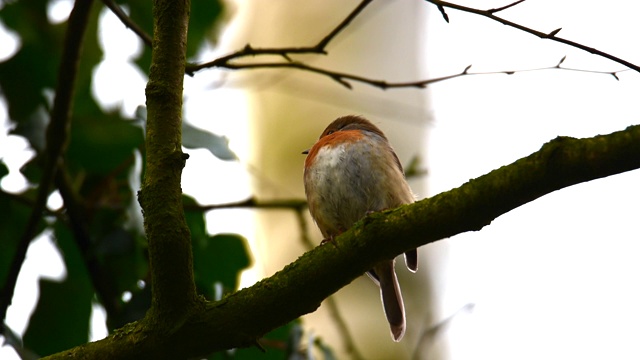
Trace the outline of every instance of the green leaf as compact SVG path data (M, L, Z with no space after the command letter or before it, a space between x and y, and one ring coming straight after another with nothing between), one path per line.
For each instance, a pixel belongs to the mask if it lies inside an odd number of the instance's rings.
M76 246L69 230L61 226L55 226L55 235L58 247L62 253L67 271L67 278L62 282L55 282L43 279L39 281L40 295L36 308L30 319L28 327L24 336L24 345L40 355L46 355L61 351L88 342L88 337L93 289L81 255Z
M9 171L6 165L3 161L0 161L0 180L5 176L9 174Z
M216 283L221 283L226 291L231 291L237 289L238 285L238 278L241 271L249 266L251 262L246 245L246 240L238 234L219 234L207 239L199 248L194 248L194 272L198 287L208 298L213 298L213 290Z
M153 36L153 28L152 5L152 1L117 1L120 6L129 9L129 16L132 20L134 22L150 36ZM141 55L136 59L136 63L145 74L148 74L151 62L151 48L145 44Z
M215 299L214 288L218 282L222 285L226 293L237 289L239 273L251 264L249 252L245 239L238 234L220 234L213 236L209 236L206 231L203 211L187 211L185 215L191 234L194 257L194 274L197 287L200 292L210 299ZM197 203L191 198L183 195L183 201L185 206L195 205Z
M46 13L48 0L31 0L29 1L16 1L6 2L0 16L7 27L17 32L21 40L21 46L17 53L10 59L0 64L0 86L8 104L10 118L19 123L26 120L35 112L38 107L46 104L43 92L45 88L54 89L61 54L63 34L63 26L49 24Z
M148 266L139 242L128 232L121 228L117 228L105 234L100 234L102 239L98 241L97 246L95 250L96 256L100 261L106 273L109 274L118 294L134 289L139 279L143 277L147 270Z
M107 318L107 325L110 332L123 326L128 323L142 319L151 305L152 297L150 284L148 284L142 289L135 289L131 291L132 296L128 303L123 304L122 310L116 314Z
M187 223L189 227L191 234L192 242L194 243L194 247L202 248L202 244L208 237L206 230L204 215L202 211L186 211L185 215ZM183 206L187 207L192 206L196 206L198 205L194 198L183 194Z
M50 120L50 117L45 108L43 104L34 109L32 113L25 117L20 119L16 126L10 133L24 137L28 140L32 148L39 153L43 152L46 146L46 130Z
M207 358L210 360L223 360L227 359L242 360L252 360L256 359L265 360L276 360L289 359L291 348L299 349L301 323L299 318L289 323L268 333L262 338L258 340L265 351L255 347L236 349L232 351L214 353Z
M24 175L30 184L39 184L41 180L42 176L42 172L41 157L35 156L24 164L19 170L22 175Z
M3 214L0 218L0 284L5 284L7 274L22 234L24 231L31 212L31 207L22 202L18 201L16 197L0 192L0 208ZM44 223L40 222L38 233L44 228ZM16 196L26 197L26 193ZM5 168L4 166L0 166L0 169Z
M0 64L0 88L7 101L11 120L17 124L12 133L23 136L28 139L35 150L42 151L45 146L45 131L49 121L49 112L53 94L56 84L67 23L53 25L48 22L46 11L49 1L43 0L7 2L0 16L7 26L17 32L21 40L21 47L12 58ZM102 59L102 53L97 42L97 18L100 6L94 6L83 45L77 76L76 108L82 108L86 102L82 97L91 97L90 87L93 67Z
M140 290L137 285L138 281L144 278L148 270L148 263L144 254L143 243L130 232L122 227L122 208L117 211L106 208L100 208L92 219L91 224L91 237L95 241L90 251L98 262L101 276L97 279L100 283L101 289L101 297L106 309L113 310L107 314L109 318L107 320L110 327L114 324L123 325L127 322L140 319L139 318L131 319L133 309L127 309L127 305L122 301L122 294L126 292L137 294ZM145 304L145 312L149 306Z
M203 148L207 149L216 157L222 160L236 160L237 158L236 154L228 146L229 141L226 137L214 134L205 130L193 126L188 123L183 121L182 128L182 133L183 137L182 140L183 146L190 149Z
M126 161L132 161L133 150L141 146L144 140L142 130L131 121L124 120L118 114L102 114L97 112L92 116L74 117L71 132L71 140L67 154L70 168L76 171L80 170L96 174L106 175Z
M39 283L40 295L38 304L30 319L29 326L24 337L25 346L31 349L41 356L52 354L88 342L89 320L91 310L91 304L92 292L87 292L83 286L72 280L68 279L61 283L54 282L49 280L41 279Z
M218 35L216 31L222 18L223 5L221 1L217 0L193 0L191 9L187 48L187 57L191 57L195 55L205 40L215 44Z
M230 161L231 160L237 160L237 156L228 146L229 142L228 138L210 132L192 125L186 121L182 121L182 145L187 148L192 149L203 148L208 150L216 157L222 160ZM146 127L147 115L147 109L143 106L139 106L136 110L136 121Z

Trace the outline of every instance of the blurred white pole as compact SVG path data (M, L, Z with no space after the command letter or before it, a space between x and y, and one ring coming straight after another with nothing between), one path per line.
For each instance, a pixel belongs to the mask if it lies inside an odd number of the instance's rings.
M230 83L240 83L248 93L249 121L249 162L253 168L253 192L260 200L298 198L304 198L302 176L304 156L300 153L311 146L328 123L339 116L349 114L363 115L381 127L389 137L404 165L415 156L425 159L429 110L426 91L414 89L383 90L354 82L352 91L327 77L293 69L275 70L242 70L227 77ZM327 47L328 55L291 56L296 59L326 69L393 82L426 79L424 56L427 6L420 2L396 1L376 1L371 4L341 33ZM231 49L239 49L248 43L255 47L313 46L334 28L358 5L359 1L311 1L272 0L268 1L237 1L232 26L234 30L230 44L223 44ZM408 358L421 331L431 324L428 271L429 263L423 254L419 275L411 275L405 270L398 270L408 313L408 329L404 341L396 345L390 340L377 289L363 277L337 294L338 305L361 351L367 359ZM305 252L295 214L290 211L261 211L256 215L257 227L254 251L260 258L259 276L269 276ZM306 318L305 324L337 350L341 350L342 345L335 327L323 306L318 312ZM411 182L414 190L420 198L425 196L424 178ZM316 244L322 238L307 215L310 230Z

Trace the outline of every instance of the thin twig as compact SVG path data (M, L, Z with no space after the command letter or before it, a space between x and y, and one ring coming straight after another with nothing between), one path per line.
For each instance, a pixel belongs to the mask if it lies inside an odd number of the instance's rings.
M364 83L384 90L394 88L424 88L431 84L464 76L479 75L488 75L503 74L512 75L516 73L557 69L561 70L587 72L591 73L611 75L618 80L617 74L628 69L613 71L597 71L560 67L561 62L553 66L530 69L516 70L505 70L486 72L469 72L471 65L467 66L462 72L450 75L423 80L408 82L390 82L382 80L377 80L361 76L334 71L321 68L299 62L293 61L291 62L274 62L239 64L227 64L226 68L235 70L240 69L281 68L292 68L312 72L326 76L337 82L348 89L352 89L352 85L350 81Z
M91 11L92 1L77 1L70 15L66 32L61 63L59 69L54 102L46 135L46 148L40 155L45 157L42 177L35 202L26 227L13 257L5 283L0 293L0 319L4 320L13 296L17 278L25 258L27 250L32 239L37 235L50 190L57 170L58 161L65 151L68 141L68 134L70 126L70 116L75 88L75 82L82 44L88 21Z
M503 24L537 36L543 39L547 39L565 44L614 61L638 72L640 72L640 66L634 64L630 62L602 51L596 49L573 41L556 36L561 29L561 28L555 30L547 33L532 29L511 21L505 19L494 14L497 12L518 4L523 1L518 1L501 8L485 10L478 9L438 0L424 0L437 6L439 9L445 7L486 17Z
M237 202L233 202L224 204L204 205L199 205L193 204L184 206L185 211L204 211L237 208L247 208L270 209L288 209L297 210L306 208L307 204L304 200L293 199L289 200L259 201L254 198L249 198L249 199Z
M290 54L327 54L326 48L331 41L342 31L370 4L373 0L363 0L328 34L313 46L270 48L255 48L248 44L242 49L211 61L199 64L187 64L185 71L189 76L205 68L221 68L233 70L242 69L271 68L292 68L314 72L328 77L349 89L353 88L347 80L356 81L384 89L413 87L418 88L423 88L430 84L467 75L494 74L512 74L518 72L552 69L547 68L513 71L500 71L484 73L461 73L432 79L410 82L399 82L395 83L323 69L292 60ZM444 8L446 7L487 17L504 24L532 34L544 39L548 39L566 44L612 60L640 72L640 67L629 62L593 48L565 39L556 36L562 28L545 33L531 29L497 16L495 14L520 4L526 0L519 0L501 7L484 10L476 9L438 0L425 0L437 6L446 21L449 22L449 18ZM150 36L125 14L120 7L111 0L102 0L125 25L137 34L149 47L152 43ZM286 62L270 62L241 64L233 63L234 60L262 55L274 55L281 56ZM624 70L610 72L565 68L557 66L556 68L565 70L608 74L619 80L616 74Z
M497 8L490 9L488 10L489 12L494 13L502 11L519 4L525 1L526 0L519 0L510 4Z
M448 15L445 10L444 7L440 6L437 6L438 9L446 22L449 23L449 19Z
M272 62L262 63L240 64L227 64L225 67L229 69L248 69L271 68L293 68L307 71L327 76L341 85L349 89L353 89L349 80L352 81L368 84L382 89L414 87L417 88L424 88L429 84L465 75L470 75L465 72L448 76L413 82L389 82L382 80L377 80L361 76L324 69L303 63L294 61L292 62Z
M229 68L230 61L246 57L251 57L259 55L277 55L283 57L286 61L291 61L289 55L294 54L318 54L327 55L326 48L331 41L359 15L373 0L364 0L355 8L328 34L313 46L299 47L269 48L254 48L248 44L242 49L212 61L200 64L187 64L185 71L188 75L192 75L198 71L207 68Z
M27 197L22 194L16 194L10 193L0 189L0 194L7 197L12 200L25 206L32 208L35 206L36 202L32 199ZM54 216L57 220L57 221L66 222L67 220L65 216L61 210L54 210L46 207L43 211L44 215L50 216Z
M438 323L434 325L423 328L423 329L419 335L419 339L415 348L412 358L417 360L427 358L424 353L422 353L421 349L426 349L427 351L433 348L433 346L438 337L442 335L445 330L449 327L454 319L464 312L471 313L476 305L472 303L466 304L451 315Z
M127 28L131 29L134 33L138 35L145 44L150 47L152 46L152 37L148 34L136 23L123 11L121 7L112 0L101 0L120 20Z
M329 43L345 28L350 24L352 20L356 18L365 8L369 4L374 0L363 0L339 25L319 42L315 47L320 50L324 53L324 50Z

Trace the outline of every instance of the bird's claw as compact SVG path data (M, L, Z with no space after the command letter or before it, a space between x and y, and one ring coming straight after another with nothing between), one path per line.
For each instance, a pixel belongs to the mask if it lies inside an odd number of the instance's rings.
M337 249L337 243L334 238L334 236L329 236L329 237L322 240L320 244L320 246L324 245L328 243L330 243L336 247Z

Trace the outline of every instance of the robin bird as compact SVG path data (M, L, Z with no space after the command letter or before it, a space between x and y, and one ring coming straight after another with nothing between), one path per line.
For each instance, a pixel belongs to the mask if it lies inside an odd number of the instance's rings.
M369 121L360 116L345 116L337 119L328 125L312 148L302 153L307 154L304 166L304 186L310 212L326 241L331 241L369 213L396 207L414 202L415 198L405 178L401 163L383 132ZM379 286L384 310L389 323L393 341L400 341L404 335L406 321L403 301L395 270L395 259L378 263L367 274ZM417 271L417 250L413 249L405 253L405 262L409 270L413 272Z

